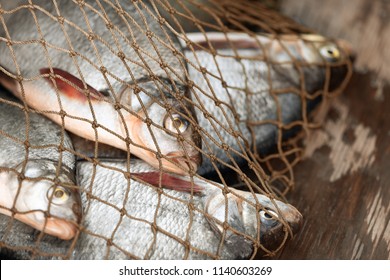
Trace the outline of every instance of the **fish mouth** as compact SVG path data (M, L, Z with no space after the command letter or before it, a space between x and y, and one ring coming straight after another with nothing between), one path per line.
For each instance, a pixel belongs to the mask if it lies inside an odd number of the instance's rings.
M46 219L46 224L45 219L39 220L36 219L34 213L29 213L27 214L16 214L14 218L36 229L45 233L59 238L65 240L69 240L75 237L75 236L78 231L78 227L71 221L54 217L50 217Z
M301 228L303 223L303 217L301 213L294 207L290 205L290 211L286 214L283 216L286 220L288 224L289 225L293 235L297 234Z
M164 164L163 168L167 171L181 175L188 175L190 171L195 172L196 172L202 161L202 159L201 154L198 153L191 155L186 156L185 154L178 152L171 152L166 155L167 158L177 164L174 164L165 159L166 163L167 164ZM179 165L180 167L176 166Z
M349 58L353 63L355 60L357 55L356 51L353 47L348 41L341 39L336 39L335 41L339 48L341 48L345 55L349 57Z
M78 226L73 223L70 221L52 217L48 218L45 226L44 229L43 229L45 233L52 235L64 240L69 240L75 237L75 236L78 231Z

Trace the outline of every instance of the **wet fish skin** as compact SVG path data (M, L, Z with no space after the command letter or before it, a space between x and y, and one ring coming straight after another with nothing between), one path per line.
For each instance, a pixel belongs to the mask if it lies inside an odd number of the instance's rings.
M77 167L79 184L85 186L83 201L85 208L84 224L85 232L82 232L72 258L79 259L181 259L185 258L194 259L207 259L216 257L222 236L219 229L225 218L225 200L222 194L222 185L207 182L203 179L195 178L193 183L202 189L201 194L192 196L189 192L179 192L168 188L164 185L163 189L152 187L133 179L128 183L123 173L126 169L126 161L109 162L105 160L100 162L104 167L97 165L95 170L93 164L85 161L79 162ZM220 259L238 259L249 258L253 251L253 243L247 238L245 234L256 240L257 232L255 228L260 222L261 226L261 233L273 230L276 240L280 243L284 238L285 230L276 224L267 224L253 205L254 197L249 193L232 190L227 203L233 207L229 208L228 222L232 229L241 233L227 230L223 247L220 252ZM295 233L301 222L302 216L294 207L275 201L287 222L292 224ZM135 159L131 159L128 172L133 174L158 172L147 164ZM260 204L266 206L265 211L273 211L278 212L273 203L265 196L257 195L256 198ZM190 178L172 175L176 179L189 183ZM189 242L190 248L186 249L182 242ZM237 193L241 198L233 199L233 193ZM202 211L207 211L210 217L206 218ZM92 175L95 179L91 185ZM239 201L244 198L248 202Z
M218 168L224 168L233 161L240 165L252 158L247 154L248 149L264 154L268 153L277 142L279 131L278 123L286 126L303 118L319 103L320 99L314 97L319 91L338 92L344 86L348 75L349 50L318 34L282 35L261 34L255 37L242 33L230 33L208 32L204 33L189 33L184 36L193 43L188 47L183 39L182 42L189 65L189 77L195 86L191 96L197 104L195 108L201 132L204 153L202 166L199 170L200 175L215 171L215 169L208 155L212 154L217 158L214 162ZM293 129L283 129L282 140L292 133ZM329 86L326 85L328 67L330 71ZM205 76L200 70L200 66L207 70ZM305 108L301 99L304 98L306 103ZM214 48L215 56L209 51ZM301 73L305 82L301 83ZM279 106L281 115L277 116ZM303 88L305 96L301 97Z
M61 128L43 116L31 112L25 113L21 104L9 95L4 89L0 89L0 147L0 213L7 215L15 214L15 218L37 229L62 239L72 239L78 231L77 223L81 220L81 201L77 186L75 186L75 159L73 154L67 151L73 149L69 138L65 132L62 144L64 151L60 153L58 149L62 138ZM29 129L27 135L26 128L26 123ZM25 149L28 140L28 151ZM57 168L59 171L57 176ZM12 104L5 103L12 102Z
M46 116L61 125L63 112L66 129L87 139L101 142L132 153L148 162L157 168L161 167L168 171L184 174L191 168L195 171L200 163L199 149L201 140L193 126L197 118L188 100L185 73L185 63L181 55L176 55L181 49L176 37L166 28L162 29L156 20L148 14L147 9L142 3L135 3L126 1L112 5L104 1L99 4L94 1L86 2L81 6L71 1L57 1L60 17L52 1L36 0L33 8L28 6L15 11L10 15L5 13L6 28L0 26L0 51L3 55L0 59L0 64L4 69L0 74L2 84L30 106L44 112ZM7 44L8 35L13 42L27 41L31 43L25 44ZM20 74L24 80L19 84L13 78ZM176 135L181 134L185 140L179 143ZM90 100L86 98L85 90L89 91ZM172 124L180 122L178 129ZM37 17L38 29L33 14ZM159 152L161 160L156 159ZM163 126L169 131L164 133ZM54 17L50 17L46 14L51 13ZM16 56L16 64L12 58ZM21 4L29 5L27 1Z

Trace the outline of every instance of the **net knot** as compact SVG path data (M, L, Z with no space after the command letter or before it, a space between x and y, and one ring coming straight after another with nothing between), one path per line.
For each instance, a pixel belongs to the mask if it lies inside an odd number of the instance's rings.
M211 161L216 161L217 158L215 154L211 153L209 153L208 156Z
M173 49L172 52L173 55L175 56L179 55L179 52L175 49Z
M21 181L25 180L26 177L25 177L24 173L19 173L18 176L19 181Z
M135 94L137 94L141 92L141 88L137 85L136 84L133 88L134 95Z
M114 109L117 111L119 111L121 108L121 104L118 102L117 101L114 105Z
M133 49L137 51L140 49L140 48L137 42L135 41L133 41L132 44Z
M46 41L43 39L42 39L39 41L42 46L45 47L46 45Z
M145 33L146 36L150 39L154 38L153 37L153 32L152 32L149 30L148 29Z
M72 57L78 56L77 55L77 54L74 50L70 50L69 52L69 56Z
M195 81L189 80L187 82L188 89L189 87L190 89L194 87L195 83L193 82Z
M106 24L107 29L113 29L114 27L113 23L110 21L109 20Z
M30 144L28 140L25 140L24 143L25 148L28 149L30 146Z
M226 151L228 151L230 148L228 144L224 143L222 143L221 148Z
M65 147L63 145L59 145L57 149L60 154L62 152L65 151Z
M177 141L183 143L185 140L182 134L177 134Z
M94 33L90 32L87 37L89 41L93 41L96 37L96 35Z
M163 69L168 67L168 64L167 63L162 61L161 63L160 61L160 67Z
M93 129L97 129L99 126L99 125L95 120L91 123L93 124L91 124Z
M131 138L130 137L126 137L125 140L126 144L129 145L132 143Z
M66 19L62 16L58 16L57 19L57 20L60 24L64 24L65 20Z
M147 119L146 117L144 121L147 126L151 126L153 122L152 121L149 117Z
M123 208L120 210L120 214L122 217L126 215L127 213L126 209L124 208Z
M99 163L98 159L94 158L92 158L92 162L95 168L98 164L99 164Z
M60 109L59 114L61 117L61 118L65 118L66 114L67 113L63 110L61 110Z
M100 66L100 72L101 70L102 74L106 74L108 71L106 67L102 66Z
M159 17L158 19L158 23L161 25L165 25L166 24L166 20L162 17Z
M77 4L81 7L84 7L85 5L85 4L84 0L77 0Z
M120 51L119 51L117 55L121 60L125 60L126 57L124 53Z

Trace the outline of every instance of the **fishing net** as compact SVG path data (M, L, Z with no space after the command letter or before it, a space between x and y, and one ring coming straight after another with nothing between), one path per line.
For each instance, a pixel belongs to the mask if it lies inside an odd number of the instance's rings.
M298 230L301 220L295 209L286 207L288 193L295 187L293 167L301 160L302 141L307 133L321 124L312 121L312 116L330 98L343 90L351 75L351 65L348 54L329 40L279 14L276 1L180 1L155 0L145 1L92 0L88 1L1 1L0 26L2 96L0 100L4 113L17 109L0 120L4 124L0 130L2 157L0 170L3 182L12 182L16 187L2 187L0 252L3 258L116 259L213 259L274 257ZM74 225L78 230L69 235L48 231L53 219ZM48 176L29 170L29 162L38 163L43 160L53 162L55 167ZM21 210L19 201L43 199L44 207ZM44 187L26 189L29 182L49 182L50 187L44 199L38 195ZM32 125L50 119L56 123L57 129L48 143L44 138L56 129ZM41 215L41 224L26 225L26 213ZM63 210L54 213L54 205L68 206L66 217ZM17 128L16 116L22 117L22 127ZM58 201L74 199L71 205ZM22 160L16 160L17 151Z

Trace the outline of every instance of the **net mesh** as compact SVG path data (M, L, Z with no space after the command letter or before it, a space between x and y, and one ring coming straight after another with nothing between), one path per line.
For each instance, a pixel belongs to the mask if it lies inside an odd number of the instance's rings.
M287 204L286 196L294 187L294 167L302 157L302 140L309 131L319 126L311 117L329 99L343 90L351 74L351 63L346 49L270 9L278 6L274 1L168 1L164 0L138 1L97 0L93 1L1 1L0 14L1 115L0 137L1 149L0 174L2 182L0 251L3 258L118 259L222 259L274 257L298 230L302 218Z

